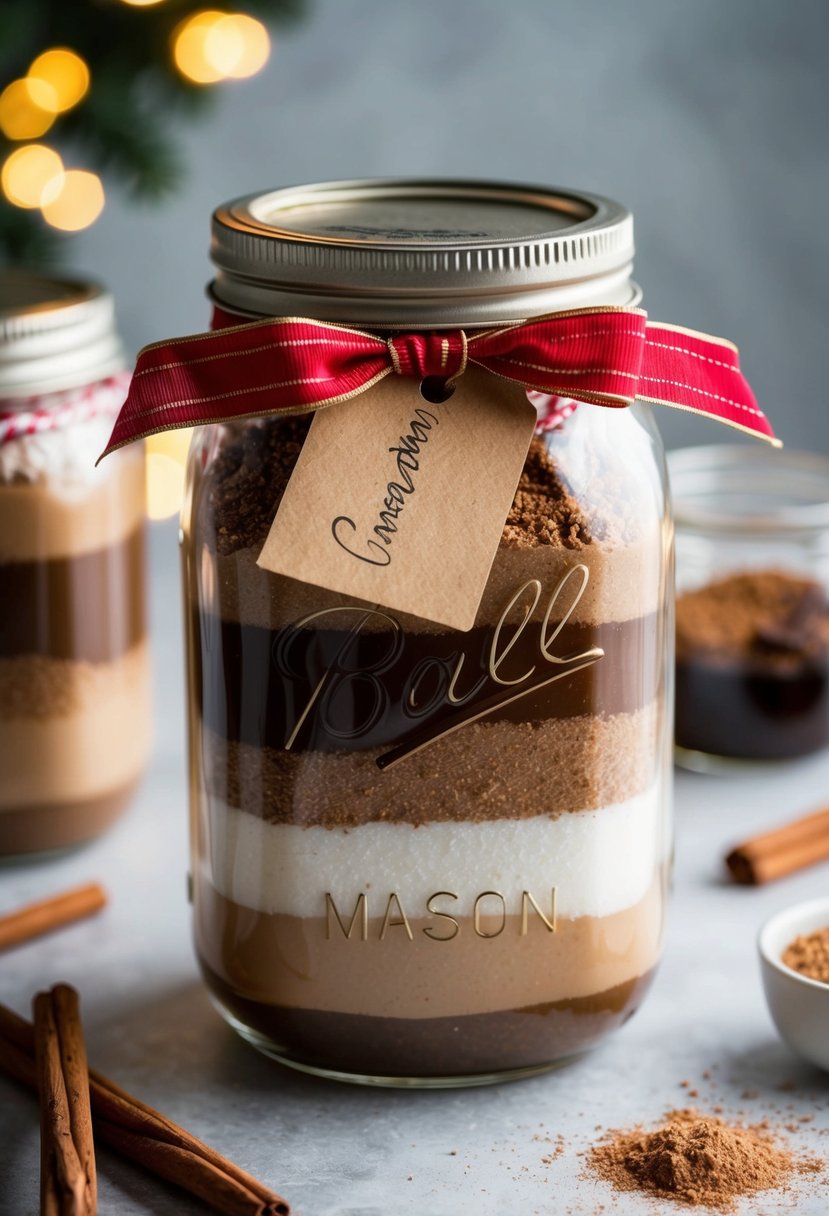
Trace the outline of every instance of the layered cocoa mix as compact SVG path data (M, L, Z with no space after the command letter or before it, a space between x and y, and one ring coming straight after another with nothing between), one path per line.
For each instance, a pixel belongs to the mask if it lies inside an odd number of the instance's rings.
M0 633L0 855L63 847L88 838L104 828L121 809L146 763L149 744L150 696L143 576L144 464L139 452L123 453L113 466L94 470L94 457L106 439L110 420L104 416L79 423L67 431L23 435L0 446L0 601L4 605Z
M211 440L220 446L196 490L194 517L202 545L189 566L191 667L197 947L207 979L227 1012L284 1058L337 1071L385 1076L452 1076L537 1067L581 1051L635 1009L659 954L665 854L661 774L655 770L663 644L656 613L660 593L653 533L575 503L544 440L534 439L473 629L464 634L264 572L255 564L309 424L296 419L249 424Z

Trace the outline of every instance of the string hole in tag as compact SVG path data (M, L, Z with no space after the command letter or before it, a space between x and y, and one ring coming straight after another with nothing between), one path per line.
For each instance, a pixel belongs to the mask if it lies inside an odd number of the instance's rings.
M438 376L427 376L422 379L419 386L421 396L427 401L433 404L441 404L450 398L455 390L455 385Z

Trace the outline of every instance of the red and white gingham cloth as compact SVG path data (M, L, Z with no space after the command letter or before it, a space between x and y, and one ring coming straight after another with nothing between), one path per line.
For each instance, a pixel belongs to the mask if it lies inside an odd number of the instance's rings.
M70 390L22 398L0 399L0 445L24 437L47 431L62 429L101 416L115 417L126 399L131 377L129 372L123 371L99 381Z

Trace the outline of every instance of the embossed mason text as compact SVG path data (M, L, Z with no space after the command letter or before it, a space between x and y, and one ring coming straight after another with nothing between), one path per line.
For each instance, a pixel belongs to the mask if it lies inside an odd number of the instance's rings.
M510 924L515 935L523 937L529 933L531 920L543 932L554 933L556 929L556 887L551 887L549 900L539 901L530 891L522 890L519 900L513 901L521 910L508 916L506 898L500 891L489 890L478 893L472 903L472 915L462 918L451 911L452 904L460 899L456 892L438 891L431 894L424 900L422 909L406 911L398 893L392 892L383 900L375 901L370 912L368 893L359 893L352 908L339 907L330 891L325 893L326 938L362 941L392 939L411 942L415 940L415 931L436 942L451 942L465 930L482 939L493 939L501 936ZM430 922L424 925L419 922L426 918Z

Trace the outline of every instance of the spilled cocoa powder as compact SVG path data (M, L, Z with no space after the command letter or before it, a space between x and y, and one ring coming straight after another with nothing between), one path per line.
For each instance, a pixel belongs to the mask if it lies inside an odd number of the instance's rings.
M798 936L786 949L782 956L782 962L789 968L810 979L829 985L829 925L806 936Z
M215 543L218 553L224 556L264 542L309 429L311 419L307 415L244 425L238 436L227 440L212 466L208 508L215 527ZM531 444L513 504L503 530L502 544L511 548L532 548L545 545L578 550L591 542L587 520L575 499L566 491L543 440L535 437Z
M823 1170L823 1163L813 1158L795 1156L789 1149L778 1145L767 1123L748 1125L730 1125L720 1118L702 1114L692 1108L667 1111L663 1124L651 1132L639 1127L608 1132L605 1138L590 1150L588 1159L591 1170L621 1192L637 1191L693 1207L705 1207L721 1212L733 1212L739 1198L785 1187L796 1174L817 1174Z

